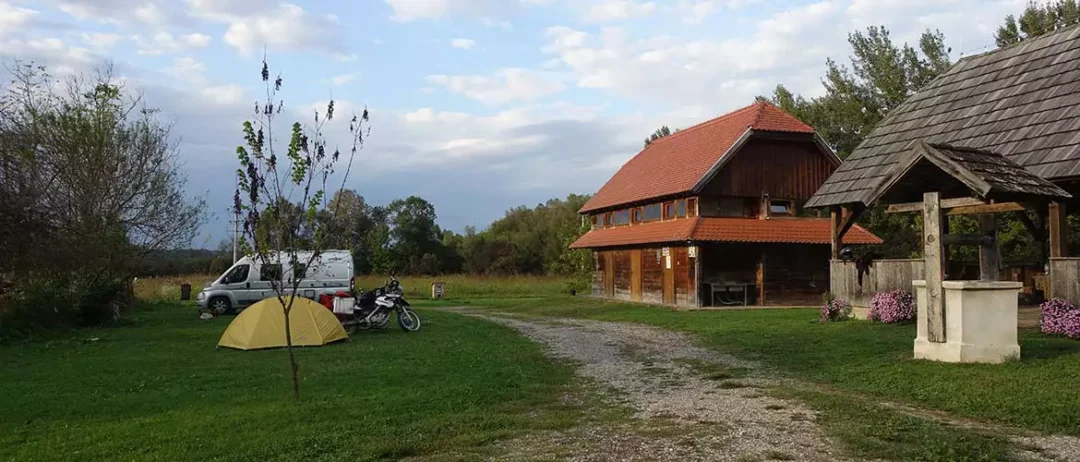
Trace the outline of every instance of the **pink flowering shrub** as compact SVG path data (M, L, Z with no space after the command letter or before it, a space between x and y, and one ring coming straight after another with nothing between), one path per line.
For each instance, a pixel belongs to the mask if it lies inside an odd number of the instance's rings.
M1045 302L1041 305L1042 318L1041 319L1040 326L1042 333L1057 335L1065 335L1071 338L1080 339L1080 310L1065 300L1059 299L1053 299Z
M883 323L900 323L910 321L916 319L916 306L912 294L901 289L891 291L878 293L872 298L869 316L870 320Z
M832 299L826 301L821 308L821 315L820 322L827 322L846 320L850 315L851 311L851 305L846 301L838 299Z

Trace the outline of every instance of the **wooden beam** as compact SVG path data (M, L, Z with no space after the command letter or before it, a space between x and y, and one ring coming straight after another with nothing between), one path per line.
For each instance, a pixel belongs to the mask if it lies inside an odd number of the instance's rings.
M1040 243L1046 239L1046 234L1042 228L1032 220L1030 216L1025 211L1019 211L1014 213L1017 218L1024 226L1031 235L1036 243Z
M942 238L942 221L943 217L939 192L924 192L923 211L924 258L927 299L927 316L928 340L932 342L945 342L945 317L943 291L942 285L943 275L942 255L943 251Z
M952 199L940 200L940 209L947 209L970 206L983 205L988 204L984 201L976 198L956 198ZM910 203L890 204L885 213L895 213L918 212L923 211L924 202L914 202Z
M765 273L766 255L764 250L761 250L760 259L758 263L756 274L756 284L758 291L758 296L757 305L764 306L766 302L765 277Z
M947 246L968 245L985 246L994 244L995 240L994 236L982 235L983 234L968 235L945 234L941 236L941 243Z
M1050 258L1061 258L1067 256L1067 223L1066 208L1064 204L1055 202L1051 202L1049 206L1049 213L1048 218L1049 226Z
M840 233L842 226L841 219L842 221L841 211L842 209L838 206L832 206L830 209L830 222L831 236L830 240L831 244L831 258L835 260L839 259L839 255L841 247L841 240L842 236Z
M991 243L987 244L981 245L979 249L980 274L980 280L985 281L996 281L1000 279L1001 264L1001 258L997 238L997 217L993 214L983 214L978 216L980 227L980 232L986 237L991 238Z
M1024 205L1014 202L1004 202L1002 203L997 203L956 207L948 210L947 215L953 216L958 215L989 214L1011 212L1022 212L1027 209Z

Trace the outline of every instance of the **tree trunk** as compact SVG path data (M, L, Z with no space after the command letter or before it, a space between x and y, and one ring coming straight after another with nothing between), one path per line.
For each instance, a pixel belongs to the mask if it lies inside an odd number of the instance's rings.
M284 308L283 311L285 315L285 324L286 346L290 363L290 373L292 384L294 399L300 400L300 386L298 376L298 365L295 357L291 335L291 324L289 315L291 311L292 299L290 299L288 308Z

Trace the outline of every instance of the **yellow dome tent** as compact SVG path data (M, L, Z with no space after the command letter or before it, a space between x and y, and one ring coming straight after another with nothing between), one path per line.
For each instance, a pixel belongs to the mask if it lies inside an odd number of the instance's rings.
M274 297L260 301L243 310L230 324L219 341L218 346L246 350L281 347L285 347L286 343L283 311L278 299ZM295 297L290 313L290 324L293 346L320 346L349 337L334 314L324 306L306 298Z

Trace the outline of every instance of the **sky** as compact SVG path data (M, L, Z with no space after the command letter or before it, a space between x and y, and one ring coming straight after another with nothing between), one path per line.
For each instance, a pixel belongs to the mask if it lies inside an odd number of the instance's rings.
M331 145L347 146L347 114L369 108L372 134L356 159L346 184L375 205L416 194L434 203L441 227L458 231L469 225L482 229L514 206L533 206L554 197L595 192L626 161L642 148L642 140L658 126L686 127L749 104L779 84L810 97L824 92L820 82L828 56L845 63L849 52L847 33L873 25L886 25L896 42L914 42L925 29L941 29L955 58L993 49L993 33L1006 15L1020 12L1028 0L369 0L295 0L288 2L249 0L0 0L0 61L35 61L59 77L110 65L127 92L141 95L171 127L189 196L206 199L208 218L192 247L213 247L230 235L227 212L235 186L236 146L243 142L241 129L262 89L258 73L265 52L273 73L282 75L286 122L311 123L314 110L333 98L339 123L331 129Z

